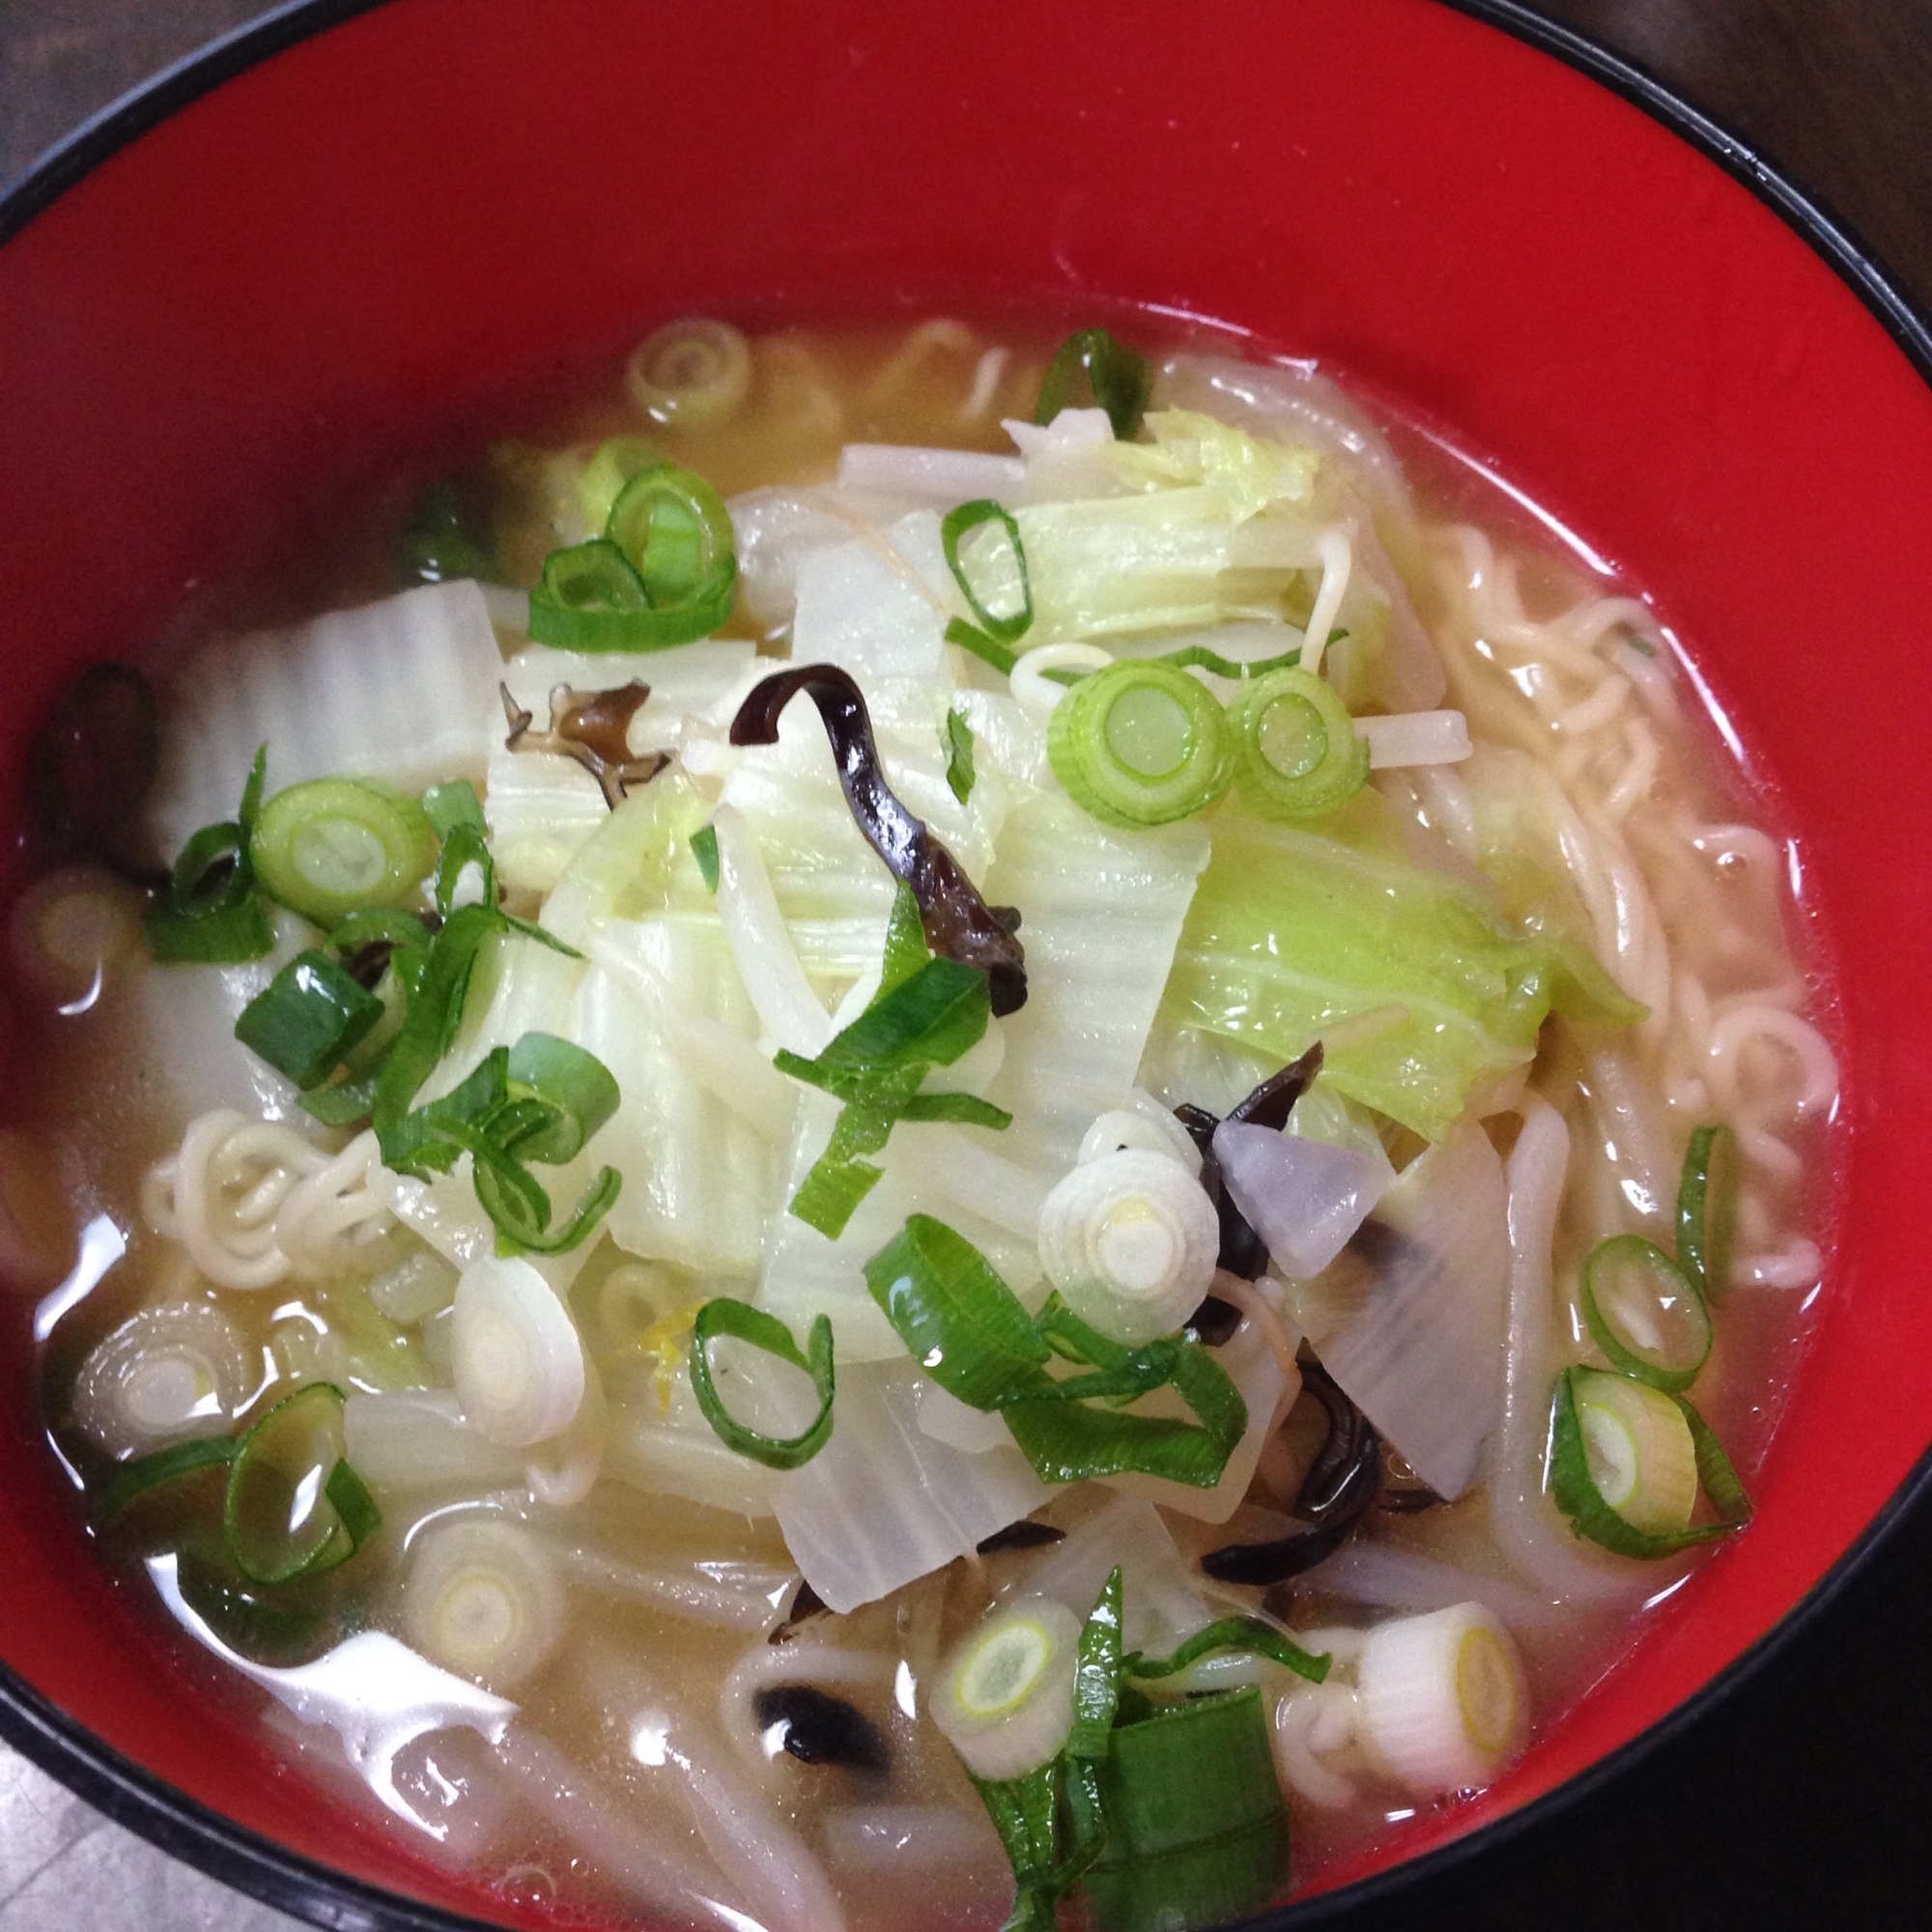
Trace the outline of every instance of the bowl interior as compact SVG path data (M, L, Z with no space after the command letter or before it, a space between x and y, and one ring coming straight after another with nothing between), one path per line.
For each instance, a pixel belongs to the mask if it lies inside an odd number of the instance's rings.
M1430 0L1228 0L1186 34L1151 0L949 14L827 0L717 0L700 11L619 7L607 0L396 0L319 32L189 105L106 160L0 248L0 522L12 538L0 763L12 775L53 693L79 663L137 651L184 598L367 464L554 359L611 351L670 311L868 313L1130 304L1245 328L1435 421L1656 597L1801 843L1804 896L1837 974L1844 1081L1835 1245L1797 1398L1760 1480L1757 1524L1660 1614L1643 1653L1485 1798L1417 1829L1411 1852L1520 1807L1647 1729L1767 1634L1881 1512L1932 1436L1932 1323L1910 1205L1932 1133L1932 1064L1913 1018L1932 952L1932 808L1910 732L1873 724L1924 710L1932 678L1918 641L1932 592L1932 393L1856 297L1761 203L1636 109L1528 46ZM208 1717L88 1555L32 1420L30 1308L0 1310L0 1431L15 1479L0 1489L0 1659L114 1748L234 1821L362 1879L494 1916L500 1910L272 1775L242 1725Z

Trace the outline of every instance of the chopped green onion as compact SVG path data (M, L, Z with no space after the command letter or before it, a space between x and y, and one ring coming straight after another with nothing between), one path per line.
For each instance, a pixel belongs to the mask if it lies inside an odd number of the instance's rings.
M895 1239L865 1264L867 1289L914 1357L944 1390L976 1408L992 1408L1010 1388L1039 1378L1052 1353L1021 1304L978 1248L943 1221L920 1213L910 1217Z
M529 634L533 641L582 651L631 651L650 648L655 616L641 578L619 545L604 536L553 552L545 560L539 583L530 592Z
M1750 1504L1721 1446L1688 1401L1620 1375L1573 1367L1557 1382L1550 1449L1549 1491L1577 1533L1623 1555L1654 1560L1730 1533L1749 1519ZM1720 1520L1692 1525L1690 1518L1700 1484Z
M226 964L258 959L274 950L273 928L256 881L250 851L263 788L266 764L266 745L259 749L247 780L237 820L204 828L192 835L177 860L161 901L145 917L144 927L151 954L159 961Z
M463 484L453 479L442 479L427 485L400 540L397 553L398 575L405 583L424 583L489 576L492 565L486 534L469 503Z
M720 1296L699 1309L694 1328L690 1373L699 1406L717 1435L731 1449L775 1469L794 1469L810 1461L831 1437L836 1388L832 1323L823 1313L814 1318L805 1353L800 1351L789 1329L779 1319L743 1302ZM764 1351L810 1375L820 1405L814 1420L805 1431L791 1437L769 1437L734 1420L715 1387L708 1350L711 1340L726 1335Z
M94 1517L97 1528L106 1529L136 1500L187 1476L211 1468L227 1468L234 1459L238 1445L233 1437L212 1436L178 1442L122 1464L101 1494Z
M1732 1236L1739 1179L1739 1154L1736 1134L1720 1123L1699 1126L1691 1134L1681 1179L1677 1203L1678 1253L1681 1264L1711 1302L1720 1300L1730 1285Z
M708 635L729 617L736 592L735 532L724 501L710 484L693 471L667 465L640 471L627 484L612 506L604 533L618 545L639 574L657 620L650 642L657 647L684 642Z
M742 332L728 324L709 318L688 318L664 326L638 347L626 364L625 383L634 403L656 421L687 428L723 421L737 412L749 391L753 371L750 348Z
M835 1094L845 1103L827 1147L790 1204L790 1213L836 1239L883 1172L858 1157L884 1149L894 1124L901 1119L952 1121L999 1128L1009 1124L1010 1115L968 1094L920 1094L919 1088L932 1066L952 1064L984 1035L991 1013L987 976L978 968L927 954L916 900L901 885L888 935L885 979L872 1003L813 1060L781 1049L773 1060L780 1070ZM912 965L915 929L921 963Z
M526 1130L513 1149L521 1158L559 1166L574 1158L592 1135L615 1114L621 1099L617 1083L600 1060L575 1042L542 1032L526 1031L509 1049L506 1071L511 1094L543 1102L548 1117L537 1126Z
M1698 1283L1653 1243L1635 1235L1621 1235L1600 1241L1584 1263L1580 1304L1590 1334L1615 1368L1669 1394L1691 1385L1709 1355L1715 1336L1710 1312Z
M455 823L444 836L435 867L434 897L439 915L447 919L455 905L456 894L466 873L474 867L479 875L475 903L494 908L497 898L495 866L482 829L465 820Z
M1368 781L1370 751L1336 691L1325 680L1297 668L1284 668L1248 682L1229 707L1235 742L1236 782L1242 800L1259 816L1291 822L1325 815L1354 796Z
M342 966L324 952L308 950L293 959L244 1009L235 1024L236 1037L302 1089L314 1088L327 1078L384 1013L382 1002L362 987Z
M928 1703L933 1720L976 1777L1003 1782L1018 1779L1056 1758L1067 1741L1074 1718L1073 1691L1082 1630L1073 1615L1055 1600L1032 1597L992 1615L968 1634L945 1664Z
M322 779L291 786L274 795L263 809L250 840L250 856L258 879L271 897L326 926L359 910L402 905L428 875L436 860L436 837L428 817L416 801L375 780Z
M941 529L942 547L947 564L975 616L981 634L999 646L1010 646L1031 628L1034 612L1028 563L1017 523L1007 509L994 499L978 499L955 507L943 520ZM961 542L974 528L996 522L1006 533L1015 564L1019 587L1020 609L998 616L979 597L959 555Z
M912 979L933 956L925 936L918 896L902 879L896 884L884 951L878 998L885 998Z
M668 467L668 460L639 438L622 436L607 440L594 451L577 484L578 497L590 528L606 532L611 510L626 485L644 470Z
M1116 439L1126 442L1137 435L1151 395L1151 378L1146 359L1118 341L1107 327L1094 327L1072 333L1063 342L1049 365L1035 410L1035 423L1048 425L1067 403L1078 373L1084 372L1095 405L1106 411Z
M1120 1565L1114 1566L1080 1635L1074 1689L1074 1721L1065 1746L1069 1756L1093 1760L1104 1759L1110 1747L1110 1735L1118 1715L1122 1665L1122 1636L1123 1577Z
M299 1096L299 1103L305 1112L324 1125L334 1126L350 1125L370 1116L373 1111L378 1081L375 1075L358 1079L351 1079L312 1089Z
M1098 1777L1107 1839L1086 1882L1091 1916L1100 1932L1183 1932L1242 1918L1275 1897L1289 1874L1289 1821L1274 1770L1266 1719L1259 1691L1253 1688L1189 1701L1116 1726Z
M176 1576L183 1600L228 1646L258 1662L286 1664L313 1660L334 1640L331 1625L316 1593L299 1585L266 1588L242 1579L218 1535L190 1535L178 1548Z
M1213 1488L1247 1425L1246 1404L1212 1355L1196 1343L1171 1337L1135 1350L1114 1344L1080 1321L1053 1295L1035 1321L979 1249L944 1222L916 1213L895 1238L865 1264L867 1287L917 1362L946 1390L972 1406L1002 1412L1016 1442L1044 1482L1066 1483L1137 1470L1204 1488ZM1090 1405L1091 1400L1127 1401L1170 1386L1194 1413L1195 1423ZM1046 1370L1055 1354L1094 1372L1056 1380Z
M707 822L692 834L689 844L707 892L715 895L719 890L720 872L720 859L717 833L714 824Z
M1152 660L1122 660L1079 682L1052 712L1048 747L1052 769L1069 795L1093 816L1110 825L1135 829L1172 822L1197 813L1223 794L1232 777L1232 758L1222 708L1200 682L1183 671Z
M1009 674L1017 662L1017 654L1010 647L992 639L965 619L953 618L948 624L945 634L946 641L958 645L980 659L1001 674Z
M1271 1625L1257 1617L1232 1616L1195 1632L1165 1659L1151 1659L1136 1651L1122 1660L1122 1674L1145 1681L1176 1675L1205 1655L1214 1651L1233 1650L1269 1659L1315 1684L1325 1681L1331 1661L1327 1654L1312 1654Z
M313 1383L278 1402L243 1437L234 1456L223 1511L223 1532L229 1554L245 1577L258 1583L282 1583L340 1565L380 1528L381 1515L343 1457L342 1392L328 1383Z
M995 1827L1015 1877L1015 1902L1000 1932L1056 1932L1056 1904L1062 1888L1056 1883L1063 1761L1055 1757L1017 1780L972 1779Z
M483 808L473 785L469 780L454 780L432 786L423 793L420 800L421 809L439 838L446 838L458 825L469 824L481 833L487 828Z
M949 787L962 805L969 802L976 782L974 732L964 715L955 708L948 712L945 728L948 756L946 775Z

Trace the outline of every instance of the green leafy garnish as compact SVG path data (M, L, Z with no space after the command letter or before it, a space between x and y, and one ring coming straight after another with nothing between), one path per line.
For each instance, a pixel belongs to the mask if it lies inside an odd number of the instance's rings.
M1041 426L1049 423L1066 406L1083 372L1094 405L1106 411L1115 437L1124 442L1137 436L1151 395L1151 378L1146 359L1122 344L1104 327L1092 327L1069 335L1061 345L1048 367L1036 407L1034 421Z
M912 1355L942 1387L971 1406L1003 1414L1016 1442L1042 1480L1063 1484L1136 1470L1208 1489L1215 1485L1247 1426L1246 1404L1212 1355L1199 1344L1173 1336L1132 1350L1098 1334L1054 1295L1034 1319L975 1245L930 1215L913 1215L895 1238L865 1264L868 1289ZM1194 1413L1193 1423L1119 1406L1163 1388L1172 1388ZM1055 1356L1088 1373L1056 1378L1048 1370Z
M948 753L947 781L954 796L963 804L969 801L976 781L974 734L970 724L962 713L955 709L949 711L946 722L946 737Z
M689 844L706 889L714 896L719 890L720 872L720 860L717 834L714 824L707 822L691 835Z
M1324 1682L1332 1661L1327 1654L1312 1654L1265 1621L1253 1617L1233 1615L1196 1632L1165 1659L1151 1659L1138 1652L1128 1653L1120 1665L1126 1676L1151 1681L1178 1673L1209 1652L1228 1650L1267 1658L1314 1683Z
M726 1447L775 1469L794 1469L810 1461L829 1440L833 1431L836 1385L833 1332L830 1319L821 1313L814 1319L805 1352L801 1352L789 1329L774 1316L734 1299L720 1296L703 1305L696 1318L690 1359L691 1379L701 1410ZM711 1340L725 1335L760 1350L810 1375L820 1405L814 1419L802 1433L790 1437L770 1437L733 1419L715 1386L708 1350Z
M249 847L262 802L267 745L259 749L243 791L237 819L206 827L192 835L178 857L159 903L147 914L143 924L150 952L156 960L183 963L231 964L261 958L273 951L274 935L265 896L257 886Z
M836 1239L858 1206L883 1174L863 1156L880 1151L900 1120L952 1122L1002 1129L1011 1115L969 1094L921 1094L920 1086L934 1066L952 1065L982 1037L992 1013L986 974L955 960L932 957L923 937L917 899L901 882L889 926L880 990L863 1013L811 1060L781 1048L773 1061L780 1070L835 1095L844 1103L828 1144L790 1204L790 1213Z

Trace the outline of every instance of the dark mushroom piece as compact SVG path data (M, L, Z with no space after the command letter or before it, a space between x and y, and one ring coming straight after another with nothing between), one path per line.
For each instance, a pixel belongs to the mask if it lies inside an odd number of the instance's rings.
M121 663L103 662L85 668L64 694L50 721L35 742L28 763L27 801L30 816L53 851L64 859L95 859L146 889L164 889L169 874L144 861L133 846L159 762L158 708L151 686L138 670Z
M976 1553L983 1556L1008 1551L1044 1547L1064 1540L1065 1532L1050 1524L1037 1522L1029 1519L1021 1519L980 1540L976 1546Z
M509 751L545 751L573 758L597 780L608 806L613 810L628 794L629 785L646 783L669 762L668 754L660 752L635 758L629 750L628 733L632 718L649 696L649 686L635 680L620 688L582 692L563 683L550 691L550 726L545 732L531 732L533 714L516 703L506 685L498 687L510 728L504 744Z
M886 1773L891 1759L885 1740L877 1726L849 1704L809 1685L781 1684L757 1690L753 1698L753 1717L763 1733L782 1725L780 1743L789 1754L808 1764L830 1764L875 1775Z
M1026 1000L1024 951L1015 935L1021 920L1016 908L988 906L952 854L901 802L887 783L862 692L846 671L830 665L809 665L775 673L753 687L731 723L730 743L741 746L776 743L781 713L803 691L816 705L831 744L843 791L857 825L891 871L910 888L919 903L925 938L935 953L985 971L994 1015L1016 1011Z
M1202 1157L1201 1184L1214 1205L1220 1221L1221 1244L1218 1266L1242 1279L1254 1280L1267 1269L1267 1249L1229 1195L1210 1143L1221 1117L1188 1102L1175 1108L1176 1117L1192 1138ZM1279 1129L1285 1127L1294 1105L1321 1069L1323 1048L1318 1039L1304 1054L1261 1084L1230 1112L1228 1120Z
M830 1614L829 1608L808 1581L802 1579L785 1617L769 1634L768 1643L777 1644L788 1641L802 1624L815 1617Z
M1290 1536L1262 1543L1230 1545L1207 1553L1200 1562L1204 1573L1222 1582L1269 1585L1305 1573L1335 1553L1376 1501L1382 1485L1382 1445L1377 1430L1318 1361L1303 1362L1303 1386L1323 1407L1329 1423L1326 1437L1298 1489L1292 1508L1294 1519L1310 1526Z

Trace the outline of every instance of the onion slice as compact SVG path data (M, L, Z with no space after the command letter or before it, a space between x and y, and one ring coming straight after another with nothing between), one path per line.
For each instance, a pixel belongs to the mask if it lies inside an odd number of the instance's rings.
M1332 1262L1376 1207L1394 1176L1390 1166L1356 1148L1337 1146L1234 1120L1224 1120L1215 1128L1211 1145L1229 1193L1283 1272L1301 1280L1317 1275Z
M455 1295L452 1347L454 1379L466 1419L493 1442L524 1449L560 1435L577 1415L586 1388L583 1352L574 1323L556 1293L533 1264L521 1259L491 1258L474 1263L464 1271Z

